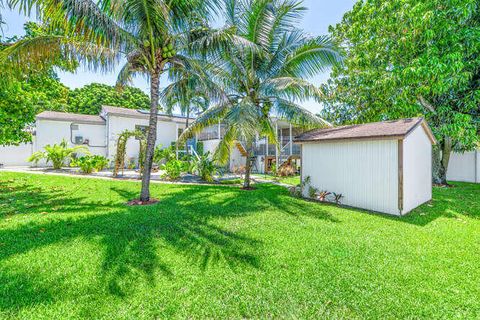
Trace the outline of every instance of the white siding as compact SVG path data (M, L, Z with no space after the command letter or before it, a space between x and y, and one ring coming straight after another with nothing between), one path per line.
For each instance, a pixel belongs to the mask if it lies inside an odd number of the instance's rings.
M125 130L135 130L135 125L148 126L149 122L147 118L133 118L110 115L107 121L108 129L108 157L112 159L115 157L116 151L116 147L119 135ZM156 146L160 145L163 147L167 147L171 145L171 143L177 141L177 133L178 128L185 128L185 124L179 123L172 121L163 121L159 119L157 125L157 137ZM127 142L127 151L126 158L133 158L137 159L139 154L139 141L133 138Z
M405 214L422 204L432 199L432 153L431 142L422 126L418 126L413 132L408 135L404 141L403 154L404 154L403 165L404 176L403 181L404 201L402 214Z
M456 153L452 153L451 155L447 173L447 179L452 181L475 182L480 183L480 151L472 151L474 152Z
M220 142L220 140L216 139L214 140L208 140L202 141L203 145L203 151L206 155L207 152L210 152L210 155L213 156Z
M0 164L3 164L5 166L27 166L31 164L27 160L33 152L34 148L34 140L30 143L21 144L17 146L0 146Z
M36 121L36 144L35 151L42 151L45 146L48 145L59 144L63 139L67 141L70 146L74 146L75 136L81 136L84 140L88 139L89 143L88 148L92 154L105 156L106 152L105 133L105 125L99 124L87 124L63 121L45 120L41 119ZM71 130L71 123L78 125L78 130ZM45 165L45 162L40 162L39 165Z
M381 212L398 215L398 162L397 157L398 149L397 140L376 140L374 141L352 141L317 143L307 143L303 145L302 157L303 161L302 175L305 180L307 176L311 177L312 185L320 190L325 190L343 194L342 203L346 205Z
M235 168L244 167L246 163L246 158L242 156L240 152L236 146L233 146L231 150L230 157L230 170L234 172Z

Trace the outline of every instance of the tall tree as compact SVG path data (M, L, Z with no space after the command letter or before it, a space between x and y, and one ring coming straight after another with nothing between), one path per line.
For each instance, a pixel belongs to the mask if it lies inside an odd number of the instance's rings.
M186 72L177 72L172 78L174 81L162 91L161 98L162 101L165 106L167 113L173 114L174 110L178 108L182 115L186 116L186 128L190 127L189 126L190 117L204 111L208 108L210 101L207 93L205 93L207 89L204 85L204 83L197 75Z
M430 124L439 143L438 147L434 148L433 159L434 168L433 182L446 185L446 172L452 150L466 151L475 147L479 140L478 131L480 122L478 116L480 100L480 3L475 0L393 0L389 1L365 0L357 3L351 12L346 13L341 23L330 29L335 39L344 44L346 55L344 64L334 67L333 78L324 88L326 95L326 107L322 115L337 122L352 122L356 123L415 116L424 116Z
M230 0L226 2L225 15L227 27L235 30L237 37L242 38L244 43L255 44L247 47L233 43L223 50L210 53L207 57L204 67L208 76L216 85L210 88L221 91L216 105L204 112L185 132L182 139L190 136L219 121L226 125L226 132L214 155L221 164L227 161L232 146L239 141L243 141L246 154L246 171L244 189L250 188L250 176L253 153L253 143L257 134L267 137L273 143L277 143L277 134L269 116L275 115L285 118L298 126L307 127L321 127L327 125L324 121L304 109L297 103L319 95L319 90L305 79L325 70L341 59L335 46L328 37L310 37L296 27L305 11L301 1L289 0L272 0L238 1Z
M17 77L10 73L8 68L2 68L0 80L0 94L2 97L0 104L0 120L1 124L0 135L0 144L17 144L23 142L31 141L31 136L30 131L26 130L28 126L33 124L36 114L45 110L49 110L66 111L69 89L61 83L52 66L56 66L64 70L73 70L76 66L75 61L66 61L60 57L54 64L40 68L33 66L30 72L21 75ZM21 37L15 36L8 38L0 38L0 55L3 50L7 50L17 42L43 35L47 32L45 26L37 23L29 22L24 25L25 35Z
M159 93L160 77L167 69L180 67L187 62L186 46L190 29L191 15L195 14L206 17L214 10L217 0L185 0L179 1L147 0L143 1L131 0L100 0L95 2L79 0L66 1L54 0L11 0L13 5L20 5L28 10L35 4L42 19L46 20L54 28L60 27L66 32L62 35L38 37L29 41L22 41L9 48L0 59L15 65L17 70L25 71L31 63L48 62L62 54L75 57L93 70L102 69L109 72L122 56L127 61L119 73L117 85L122 86L130 82L133 75L142 74L148 78L150 83L150 112L145 163L143 170L140 200L145 203L150 200L150 180L153 156L157 133L157 117L159 106ZM227 36L227 32L220 34L213 34L201 43L212 45Z
M68 110L71 112L94 115L99 114L103 105L117 106L132 109L149 109L150 98L142 90L128 86L120 89L115 87L97 83L93 83L80 88L78 88L70 92L68 100Z

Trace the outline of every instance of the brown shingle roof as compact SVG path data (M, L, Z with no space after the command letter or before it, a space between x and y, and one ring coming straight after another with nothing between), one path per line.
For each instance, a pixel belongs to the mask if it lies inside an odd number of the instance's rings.
M343 140L373 138L392 138L402 138L406 136L418 126L422 124L433 143L436 143L434 138L431 132L423 118L411 118L392 121L388 121L355 125L351 125L322 129L313 130L305 133L295 138L295 142L308 142L338 140Z
M94 115L89 115L70 113L62 112L48 111L44 111L36 116L37 120L40 119L47 120L64 121L84 123L100 124L104 124L106 122L102 117Z

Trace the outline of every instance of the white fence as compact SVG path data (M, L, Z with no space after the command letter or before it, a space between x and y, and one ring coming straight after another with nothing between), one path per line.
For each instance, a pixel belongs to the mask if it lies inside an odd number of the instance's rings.
M447 179L453 181L460 181L467 182L480 183L480 152L478 149L477 151L461 153L452 153L449 164L447 175Z
M7 166L26 166L31 164L27 160L35 150L34 146L34 142L31 143L21 144L17 146L0 146L0 165Z

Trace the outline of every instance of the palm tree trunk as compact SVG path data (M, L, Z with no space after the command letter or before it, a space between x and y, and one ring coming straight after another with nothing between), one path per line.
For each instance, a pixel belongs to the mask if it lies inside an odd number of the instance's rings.
M185 130L188 129L189 124L189 120L190 108L191 107L187 106L186 119L186 125ZM185 148L188 155L190 152L189 148L188 147L188 141L189 140L185 141Z
M151 74L150 85L150 93L151 101L149 121L149 126L148 130L146 151L142 177L142 187L141 191L140 200L144 202L150 200L150 186L151 172L152 166L157 133L157 119L158 113L159 91L159 74L155 73Z
M246 156L245 175L243 187L245 189L250 189L250 183L251 169L252 157L251 159L252 144L251 142L247 142L246 145L247 156Z

